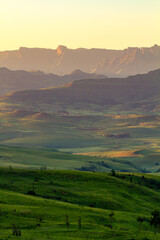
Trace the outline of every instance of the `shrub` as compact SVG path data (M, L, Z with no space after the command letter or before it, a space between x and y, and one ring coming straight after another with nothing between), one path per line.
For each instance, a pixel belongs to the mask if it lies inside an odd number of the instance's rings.
M31 190L30 189L27 193L28 195L32 195L35 196L36 195L35 191Z

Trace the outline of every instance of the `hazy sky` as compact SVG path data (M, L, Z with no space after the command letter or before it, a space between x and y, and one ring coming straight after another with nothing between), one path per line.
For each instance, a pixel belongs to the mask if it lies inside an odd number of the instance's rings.
M33 47L55 48L59 45L65 45L71 48L85 47L90 48L94 47L99 48L108 48L121 49L130 46L151 46L155 44L160 45L160 0L0 0L0 50L18 49L20 46Z

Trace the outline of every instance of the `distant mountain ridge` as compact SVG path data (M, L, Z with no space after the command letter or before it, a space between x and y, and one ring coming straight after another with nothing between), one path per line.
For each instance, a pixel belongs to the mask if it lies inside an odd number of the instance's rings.
M0 68L0 95L3 95L8 93L14 91L29 89L38 89L42 88L55 87L63 85L69 82L78 80L83 79L93 79L106 78L106 76L105 75L85 73L79 70L76 70L70 74L62 76L60 76L53 74L46 74L40 71L33 71L29 72L22 70L20 70L12 71L6 68Z
M42 71L46 73L52 73L60 75L64 75L74 71L75 69L79 69L84 72L93 73L103 74L112 77L123 77L131 75L146 73L153 70L160 68L160 46L156 45L152 47L148 48L130 48L122 50L92 49L79 48L77 49L68 49L67 47L59 45L57 49L53 50L52 49L34 48L26 48L22 47L18 50L0 52L0 67L6 67L13 70L18 70L20 69L28 71L33 70L38 70Z
M92 109L96 109L99 111L105 109L109 109L116 106L118 110L124 109L129 111L136 109L140 109L141 112L145 111L150 112L155 112L160 110L160 68L159 70L153 71L146 74L131 76L127 78L113 78L94 80L82 80L76 81L71 84L70 85L58 88L53 88L37 90L18 91L4 96L0 99L2 103L3 102L15 104L25 104L26 108L31 110L37 108L37 111L46 111L40 107L50 106L51 111L75 109L81 110Z

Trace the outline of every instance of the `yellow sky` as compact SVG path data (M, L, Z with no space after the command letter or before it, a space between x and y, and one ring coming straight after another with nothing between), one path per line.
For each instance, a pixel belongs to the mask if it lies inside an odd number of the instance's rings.
M21 46L32 47L36 47L55 48L59 45L65 45L71 48L85 47L90 48L94 47L99 48L107 48L122 49L131 46L151 46L155 44L160 45L160 33L159 29L160 19L160 0L111 0L56 0L0 0L0 50L4 50L17 49Z

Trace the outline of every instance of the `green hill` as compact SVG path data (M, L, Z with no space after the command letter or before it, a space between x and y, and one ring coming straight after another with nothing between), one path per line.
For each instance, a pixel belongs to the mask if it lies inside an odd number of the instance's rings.
M121 174L116 177L103 173L86 173L75 171L46 171L48 170L35 171L8 169L0 168L0 208L1 212L0 219L0 224L1 232L0 239L18 239L12 235L13 223L21 230L22 237L17 238L26 240L37 239L56 239L60 240L71 239L92 239L134 240L142 240L146 239L153 240L154 238L159 239L160 235L154 233L154 229L150 226L149 221L151 216L151 212L160 205L160 193L158 189L158 184L160 184L160 177L145 175L146 176L139 175ZM136 219L143 216L144 221L140 232L139 229L139 224ZM67 214L68 215L70 226L68 230L65 221ZM81 217L82 229L78 230L78 221ZM148 184L152 180L152 187Z
M120 159L121 160L104 157L103 158L87 156L77 155L71 153L63 152L58 151L54 149L38 147L22 147L4 146L0 145L0 166L7 167L25 168L30 169L39 169L45 165L48 169L71 170L79 169L85 171L94 171L107 172L111 170L112 168L117 169L121 169L121 171L126 171L137 172L142 170L137 166L126 160Z
M72 153L59 151L51 148L37 147L28 147L8 146L0 145L0 166L3 167L30 169L40 169L45 166L45 168L49 169L66 170L79 170L83 171L104 172L109 172L113 169L122 172L144 172L152 172L154 173L159 171L159 160L160 162L159 154L150 149L151 150L143 150L135 152L135 156L118 157L111 157L103 156L103 152L99 153L98 152L98 156L86 156L90 153L82 154L74 154ZM129 154L125 152L121 154Z
M48 169L72 170L77 169L93 171L109 171L113 169L125 172L155 172L159 171L160 165L160 154L159 150L160 142L159 138L160 130L160 118L158 115L118 114L112 114L104 116L82 116L74 115L62 116L51 114L38 113L33 111L26 111L17 111L4 113L0 113L0 166L8 166L39 169L43 165L47 165ZM56 153L54 149L58 150Z

